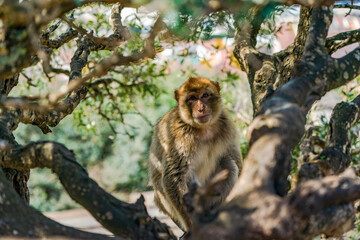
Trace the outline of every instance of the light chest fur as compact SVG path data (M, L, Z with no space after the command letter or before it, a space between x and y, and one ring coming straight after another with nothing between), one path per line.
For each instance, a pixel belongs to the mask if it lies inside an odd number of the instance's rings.
M218 134L219 128L215 127L213 128L208 128L201 132L196 142L197 148L193 156L191 157L190 162L191 169L195 172L199 180L202 185L206 183L210 178L213 173L214 173L219 162L229 149L230 139L228 138L219 138Z
M209 143L205 142L204 144L204 142L198 146L198 149L196 153L192 159L190 164L191 168L196 174L198 178L198 179L202 185L206 183L214 172L219 162L221 157L224 153L227 147L220 143L216 144Z

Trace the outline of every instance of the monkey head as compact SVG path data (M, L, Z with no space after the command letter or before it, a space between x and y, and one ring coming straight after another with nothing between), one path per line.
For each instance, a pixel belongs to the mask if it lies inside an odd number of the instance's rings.
M220 87L218 82L212 81L206 78L196 77L190 77L186 82L181 85L179 89L174 91L175 98L178 104L180 116L184 122L192 126L201 128L202 127L208 126L216 122L221 112L221 104Z

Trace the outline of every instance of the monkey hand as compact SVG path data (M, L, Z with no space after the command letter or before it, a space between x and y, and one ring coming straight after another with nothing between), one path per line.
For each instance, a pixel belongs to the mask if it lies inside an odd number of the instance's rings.
M221 194L221 193L216 194L215 192L214 195L208 195L204 202L203 207L205 211L213 210L213 209L217 207L223 202L223 198Z
M197 183L194 183L190 185L188 189L189 189L187 193L185 195L184 193L183 200L184 204L188 213L192 213L194 210L193 200L196 193L197 193L198 187L199 187Z

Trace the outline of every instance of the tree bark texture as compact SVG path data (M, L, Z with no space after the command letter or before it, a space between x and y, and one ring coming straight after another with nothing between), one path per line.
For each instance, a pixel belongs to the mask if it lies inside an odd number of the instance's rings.
M341 59L331 59L325 44L327 33L332 17L332 7L322 7L313 10L302 9L301 17L306 21L311 10L310 26L303 22L304 27L309 29L305 42L296 46L296 41L289 49L299 46L302 50L291 52L293 59L298 58L291 75L279 77L280 81L276 81L275 73L281 73L276 64L268 63L269 59L274 58L260 53L254 48L254 44L246 38L257 26L250 22L238 32L235 54L243 68L248 74L252 93L258 96L253 98L255 117L248 130L249 152L245 159L243 168L238 181L228 198L228 202L219 209L209 213L203 213L196 205L193 214L195 222L191 239L310 239L322 233L336 235L351 228L354 220L354 209L351 202L359 198L360 182L351 169L338 176L331 176L305 181L288 194L287 178L290 173L290 152L299 142L303 134L307 113L313 103L336 85L349 81L348 70L353 77L359 74L359 61L351 61L345 60L359 55L359 48ZM349 106L343 103L336 107L333 114L327 146L321 156L331 168L330 172L336 174L344 170L349 164L349 143L346 135L352 123L356 122L359 111L356 98ZM263 75L274 72L267 77L268 81L259 81ZM261 96L255 93L261 88L256 87L259 82L264 84L260 92ZM286 50L276 55L289 57ZM345 115L339 114L340 109L351 112ZM264 94L269 86L273 90L271 94ZM339 64L343 63L343 72L341 77ZM302 43L301 38L298 32L297 40ZM265 66L271 66L272 72ZM284 67L289 69L289 65L285 64ZM273 83L279 83L275 88Z

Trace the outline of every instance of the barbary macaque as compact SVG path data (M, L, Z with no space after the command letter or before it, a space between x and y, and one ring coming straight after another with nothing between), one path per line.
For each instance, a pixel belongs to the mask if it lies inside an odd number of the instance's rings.
M150 183L153 187L155 203L159 209L171 217L174 222L184 231L188 231L191 225L191 220L183 199L184 195L193 184L204 186L217 174L224 170L228 172L225 179L220 182L206 201L206 208L211 209L219 205L223 202L235 183L238 177L242 159L239 147L236 128L230 118L228 113L221 104L220 87L218 82L212 81L206 78L196 77L191 77L175 91L175 98L178 104L159 120L155 127L149 154L149 175Z

